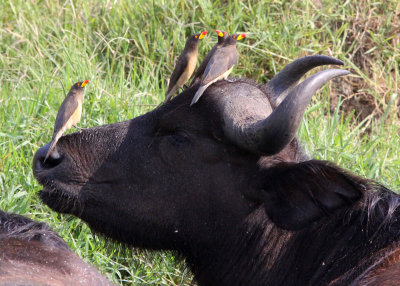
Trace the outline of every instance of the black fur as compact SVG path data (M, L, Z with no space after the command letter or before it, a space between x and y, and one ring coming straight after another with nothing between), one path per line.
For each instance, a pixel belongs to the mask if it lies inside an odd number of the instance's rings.
M263 178L265 184L262 188L264 193L264 205L267 213L274 223L285 229L298 230L308 226L312 222L317 220L323 216L329 216L335 210L342 207L347 207L360 199L363 191L367 190L368 182L350 174L328 162L313 160L299 163L281 163L264 171Z
M48 147L44 146L36 153L33 165L35 176L44 187L41 196L42 200L56 211L74 214L84 220L95 230L109 237L136 247L176 250L186 258L200 285L328 285L347 285L364 275L369 266L376 264L378 252L399 242L399 196L380 185L352 174L328 162L309 159L296 138L280 152L272 156L260 156L241 149L224 136L221 115L216 107L220 96L231 96L224 93L227 82L219 81L208 88L203 99L193 106L188 106L198 86L194 85L167 103L144 115L129 121L87 129L61 138L56 150L60 158L55 166L42 165L43 155ZM235 84L258 86L247 80L236 80Z

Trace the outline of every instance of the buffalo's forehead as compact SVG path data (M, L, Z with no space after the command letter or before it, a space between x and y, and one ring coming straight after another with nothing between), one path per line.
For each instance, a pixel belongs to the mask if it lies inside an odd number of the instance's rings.
M267 117L272 111L267 95L260 90L254 82L247 80L237 80L233 83L222 81L216 82L207 89L198 103L190 107L190 103L198 87L197 85L189 88L167 103L158 108L160 110L155 110L157 119L157 123L161 128L174 129L180 129L190 131L208 131L212 128L221 129L225 121L224 114L232 114L239 121L246 123L249 119L254 120L254 118L263 119Z

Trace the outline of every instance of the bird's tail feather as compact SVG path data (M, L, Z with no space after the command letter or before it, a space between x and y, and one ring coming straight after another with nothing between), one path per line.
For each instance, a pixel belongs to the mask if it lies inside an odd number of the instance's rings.
M191 106L197 102L208 86L209 85L204 85L206 86L200 86L193 98L191 103L190 106Z
M164 103L168 101L176 92L178 90L178 86L176 83L167 94L165 99L164 102Z
M62 132L57 132L59 133L56 133L53 137L51 141L50 146L48 150L44 159L43 163L45 163L48 158L54 150L55 146L56 148L56 143L57 143L62 134Z

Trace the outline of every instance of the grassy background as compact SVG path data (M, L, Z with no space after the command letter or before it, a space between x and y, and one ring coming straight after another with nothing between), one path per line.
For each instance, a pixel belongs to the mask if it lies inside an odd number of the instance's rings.
M123 247L93 236L88 228L79 220L70 216L56 214L38 200L37 193L40 188L32 176L31 163L35 151L50 140L57 110L64 97L62 85L67 90L75 81L87 79L91 81L86 89L84 112L80 127L89 127L129 119L150 110L163 101L168 78L172 71L174 60L182 49L187 36L205 28L211 32L200 44L200 54L204 54L217 41L213 29L219 28L230 32L247 32L248 38L238 45L240 60L232 74L251 78L260 82L265 82L292 60L304 55L315 54L331 55L342 59L353 75L330 83L314 97L299 132L310 154L319 159L331 160L356 173L381 182L396 191L400 190L399 118L400 68L400 1L335 1L331 0L295 1L208 1L126 1L88 1L13 0L0 3L0 209L25 215L36 220L48 222L85 261L91 262L113 281L122 284L187 285L191 283L191 276L185 265L170 252L159 253L137 250L128 251Z

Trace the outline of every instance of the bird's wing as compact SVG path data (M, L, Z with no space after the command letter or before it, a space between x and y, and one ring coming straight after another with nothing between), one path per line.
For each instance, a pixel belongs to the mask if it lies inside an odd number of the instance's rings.
M201 84L204 85L214 80L223 74L228 70L235 64L237 63L238 59L238 53L235 46L231 46L227 47L224 47L217 50L215 52L208 63L203 75Z
M71 117L78 107L80 105L74 95L67 95L67 97L66 97L61 105L57 114L56 120L54 128L54 134L58 133L63 127L66 123Z
M167 94L169 93L176 83L182 74L185 70L188 64L188 60L186 56L186 55L181 54L178 59L175 65L174 70L171 76L168 88Z
M217 43L207 54L204 58L196 72L191 83L191 85L195 82L196 78L197 78L203 75L204 72L210 59L215 52L215 51L217 48Z

